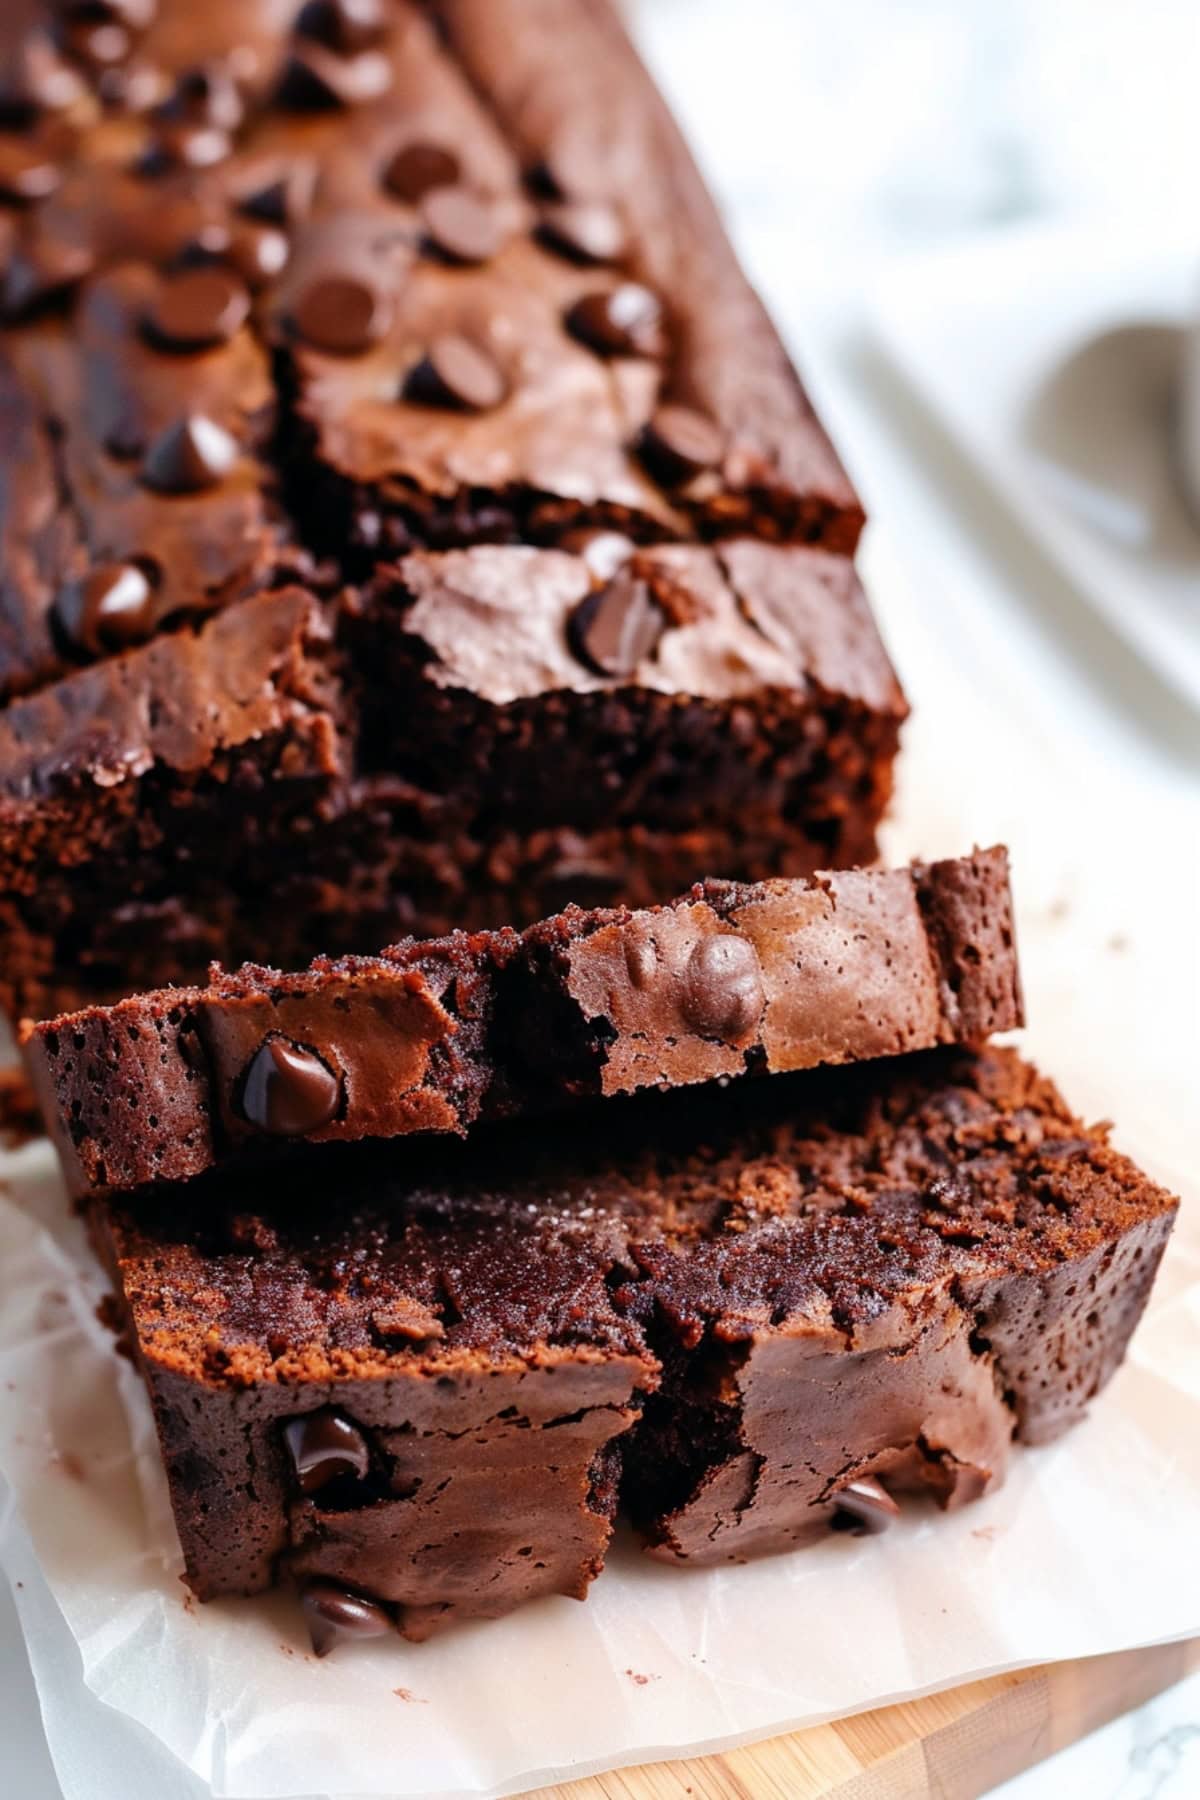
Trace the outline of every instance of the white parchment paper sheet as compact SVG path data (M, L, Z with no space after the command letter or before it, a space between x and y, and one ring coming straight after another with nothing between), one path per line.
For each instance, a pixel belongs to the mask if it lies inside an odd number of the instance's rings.
M155 1739L179 1761L179 1800L207 1782L217 1796L481 1795L518 1791L542 1779L766 1734L1012 1666L1200 1632L1200 1213L1186 1208L1132 1357L1085 1426L1058 1445L1018 1456L1002 1493L953 1517L915 1512L883 1539L833 1538L815 1548L743 1568L685 1573L651 1564L622 1542L586 1605L549 1599L504 1622L463 1629L429 1645L364 1644L317 1663L288 1599L195 1607L187 1601L146 1401L93 1315L102 1287L43 1144L4 1157L0 1225L0 1459L20 1512L4 1553L23 1618L61 1772L88 1765L87 1712L64 1702L77 1680L130 1723L126 1800L177 1800L138 1765ZM892 855L941 854L1005 838L1013 849L1031 1026L1027 1047L1090 1116L1118 1113L1121 1145L1185 1195L1195 1170L1197 821L1175 805L1163 812L1093 745L1084 764L1044 723L988 708L940 652L936 613L896 592L888 579L891 629L918 711L908 738L901 805L888 845ZM1147 862L1110 846L1163 845L1169 879L1147 883Z

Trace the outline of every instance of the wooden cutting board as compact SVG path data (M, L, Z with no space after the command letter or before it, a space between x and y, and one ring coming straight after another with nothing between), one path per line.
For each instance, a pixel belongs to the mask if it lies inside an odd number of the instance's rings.
M530 1800L753 1800L973 1800L1200 1668L1200 1638L1173 1644L1019 1671L703 1759L647 1765L539 1790Z

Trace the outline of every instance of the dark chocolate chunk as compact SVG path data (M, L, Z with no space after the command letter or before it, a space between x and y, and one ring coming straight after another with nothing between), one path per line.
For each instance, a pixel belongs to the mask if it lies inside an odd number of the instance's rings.
M427 238L440 253L452 262L470 265L484 262L497 253L501 242L500 224L492 206L463 186L437 187L425 195L421 203L421 216Z
M899 1515L899 1506L876 1479L865 1477L849 1483L839 1489L833 1497L837 1510L832 1521L835 1529L854 1531L857 1535L882 1533Z
M86 246L47 234L19 247L11 258L4 276L2 310L6 319L15 320L65 300L93 267L94 257Z
M84 579L66 586L55 599L54 618L57 629L72 649L94 655L142 642L152 634L155 623L154 588L144 569L133 563L117 562L95 566Z
M0 199L24 205L47 198L57 187L61 179L60 171L53 159L35 145L18 137L0 136Z
M345 1416L330 1407L285 1422L283 1430L284 1441L302 1492L306 1494L315 1493L332 1481L345 1476L361 1480L367 1475L370 1465L369 1449L362 1432Z
M582 200L554 203L543 209L540 224L540 237L554 249L580 263L598 264L619 262L627 247L627 236L619 215L614 208L601 201Z
M426 404L438 405L474 412L491 410L503 401L508 390L505 377L489 354L467 338L454 334L442 334L431 343L425 356L412 370L405 385L405 397Z
M204 415L192 413L168 426L148 448L142 466L142 479L149 486L165 494L190 494L216 485L230 472L238 457L238 445L225 429Z
M250 309L250 297L244 285L235 275L220 267L202 267L166 278L146 317L147 329L156 340L172 350L196 350L228 342L245 322Z
M356 355L364 352L384 336L391 322L392 304L389 297L365 274L320 273L316 275L302 288L291 308L291 322L301 337L318 348L339 355Z
M623 533L608 529L584 527L565 533L559 541L559 547L581 557L596 580L606 581L634 554L636 547L633 541Z
M574 610L568 622L568 639L574 653L589 667L604 676L628 677L653 651L665 627L666 617L646 582L623 568L604 586L587 595Z
M667 485L677 485L720 463L726 444L722 432L710 418L692 408L677 404L665 404L658 407L645 427L641 445L643 457L652 472Z
M309 1583L302 1592L301 1599L315 1655L325 1657L341 1638L366 1639L384 1635L393 1628L387 1612L377 1603L328 1581L318 1580Z
M699 1033L734 1044L750 1035L758 1024L765 1001L761 970L754 946L746 939L729 932L703 937L691 951L685 972L681 1008L688 1023Z
M402 146L393 155L383 173L384 184L390 192L403 201L416 204L428 193L438 188L457 185L461 175L461 162L453 151L439 144L417 139Z
M346 57L315 40L305 38L296 44L289 55L279 90L279 98L284 105L299 110L319 110L360 105L380 97L391 84L391 70L387 58L372 50Z
M316 1053L275 1033L267 1037L248 1065L240 1081L240 1109L244 1117L256 1127L274 1136L300 1136L326 1125L336 1116L341 1100L341 1080Z
M315 39L345 58L376 47L386 35L387 19L381 0L310 0L302 7L295 28L302 35Z
M630 282L584 295L567 310L565 324L572 335L602 356L635 355L660 358L665 351L663 310L657 296L639 284Z

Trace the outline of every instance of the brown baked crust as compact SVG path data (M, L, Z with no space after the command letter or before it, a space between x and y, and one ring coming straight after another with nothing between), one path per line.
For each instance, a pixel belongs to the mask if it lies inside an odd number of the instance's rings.
M545 1114L584 1098L871 1059L947 1043L975 1043L1023 1023L1005 851L997 848L957 860L890 871L827 872L809 881L701 884L668 906L643 911L570 909L517 935L510 930L399 944L371 959L322 960L301 974L250 967L229 974L214 970L205 988L170 988L23 1027L22 1047L72 1191L186 1180L212 1167L293 1153L297 1141L248 1118L242 1090L261 1047L277 1039L315 1055L336 1085L336 1104L298 1136L306 1144L423 1132L465 1132L481 1119Z
M1177 1207L1011 1051L931 1051L872 1065L602 1103L593 1117L522 1133L501 1126L435 1149L328 1146L310 1150L276 1203L263 1207L261 1181L203 1178L170 1206L157 1194L92 1202L92 1221L155 1405L190 1583L203 1596L320 1576L382 1601L410 1636L547 1591L579 1592L600 1561L615 1485L653 1550L672 1561L712 1561L783 1549L854 1517L852 1483L877 1483L887 1501L912 1489L957 1506L1001 1481L1013 1439L1042 1443L1075 1422L1118 1364L1146 1298ZM280 1421L333 1405L371 1444L371 1477L330 1487L328 1506L299 1492L280 1440Z

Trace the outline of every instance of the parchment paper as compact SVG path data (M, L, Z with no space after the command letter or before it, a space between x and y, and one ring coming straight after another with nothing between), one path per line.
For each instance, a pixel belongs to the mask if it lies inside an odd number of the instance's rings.
M120 1760L123 1800L192 1800L209 1785L221 1797L510 1794L562 1774L725 1745L1011 1667L1200 1632L1200 1212L1186 1208L1129 1362L1081 1429L1056 1446L1017 1455L1004 1491L954 1516L914 1512L881 1539L841 1538L748 1567L686 1573L654 1565L621 1541L585 1606L558 1598L420 1647L389 1639L314 1660L288 1599L195 1606L187 1600L148 1408L136 1378L93 1315L102 1286L43 1144L4 1156L0 1202L0 1462L17 1502L0 1551L13 1582L60 1771L71 1800L114 1790L78 1785L108 1757ZM941 854L1004 839L1013 849L1030 1026L1025 1046L1091 1117L1118 1114L1118 1142L1185 1197L1196 1171L1198 822L1185 797L1143 787L1135 772L1090 743L1085 758L1046 721L988 707L940 649L935 611L891 590L888 615L918 716L911 730L890 855ZM1137 842L1165 847L1154 867L1126 850Z

